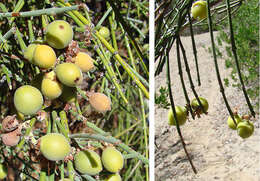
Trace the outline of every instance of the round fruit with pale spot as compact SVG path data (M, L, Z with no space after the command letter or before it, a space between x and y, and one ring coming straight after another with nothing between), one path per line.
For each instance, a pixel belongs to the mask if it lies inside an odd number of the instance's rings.
M58 49L62 49L68 46L71 41L72 41L73 37L73 30L70 24L67 22L63 20L56 20L49 24L46 29L46 33L45 35L47 43L54 48Z
M180 126L185 124L187 119L187 111L185 107L179 106L175 106L175 110L177 115L178 122ZM174 117L172 109L170 109L168 113L168 123L169 125L173 125L176 126L176 121Z

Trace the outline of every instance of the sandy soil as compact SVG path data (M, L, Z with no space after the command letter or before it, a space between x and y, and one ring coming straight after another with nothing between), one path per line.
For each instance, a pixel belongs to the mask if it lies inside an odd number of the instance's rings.
M208 115L204 115L199 119L194 120L190 119L181 129L188 149L198 173L195 175L190 166L183 149L175 127L169 127L167 123L167 110L156 108L155 115L155 139L157 146L155 150L155 169L156 181L211 181L215 180L222 181L260 181L260 166L259 161L260 143L259 137L260 135L258 118L254 119L255 131L254 135L249 138L244 140L237 135L236 131L229 129L226 123L228 112L224 104L219 88L216 76L213 59L208 51L211 44L209 33L195 35L198 53L201 78L202 85L198 88L197 83L195 67L190 37L182 37L183 43L186 49L186 53L189 61L194 83L196 83L196 89L199 95L207 98L209 105ZM172 85L175 103L179 105L185 105L185 99L182 90L178 74L175 47L173 47L170 54ZM224 89L231 106L239 108L239 113L243 114L249 112L242 91L230 86ZM160 86L166 87L166 75L165 70L155 78L156 93L159 91ZM218 58L218 61L222 79L229 77L230 71L225 68L225 60ZM185 69L183 68L184 73L190 98L194 97L188 83Z

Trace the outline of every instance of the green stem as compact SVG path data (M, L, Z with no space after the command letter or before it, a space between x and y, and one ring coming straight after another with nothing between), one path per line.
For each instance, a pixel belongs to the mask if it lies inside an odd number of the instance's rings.
M0 18L9 17L28 17L44 15L44 14L48 15L59 14L63 13L67 11L77 10L79 7L79 5L75 5L75 6L68 7L56 8L51 8L39 10L35 10L31 11L16 13L11 12L5 13L0 13Z
M22 148L25 143L25 137L29 135L32 130L33 127L36 121L36 118L34 118L30 120L29 127L27 128L24 136L17 146L18 147L16 147L18 152L21 150L19 149L23 149Z
M135 154L137 159L141 160L143 163L148 164L149 164L149 160L139 153L135 151L131 148L123 143L121 143L121 141L113 137L109 136L105 136L98 134L94 134L83 133L79 134L74 134L70 135L70 138L74 138L72 139L78 138L82 138L98 140L104 141L108 143L114 144L118 146L130 154Z

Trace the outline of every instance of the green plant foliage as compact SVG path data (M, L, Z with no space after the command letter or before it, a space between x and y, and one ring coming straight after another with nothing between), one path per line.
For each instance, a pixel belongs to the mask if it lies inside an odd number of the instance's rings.
M242 77L248 89L248 93L251 98L257 100L259 96L259 5L257 0L253 0L251 1L247 1L243 3L238 12L232 17L235 40L240 67L242 72ZM226 68L232 68L231 77L237 82L233 85L240 88L242 86L238 83L237 72L233 56L231 46L230 44L224 44L227 46L225 47L228 57L226 60ZM230 39L228 33L223 30L223 26L228 26L225 23L221 25L221 29L219 37L218 45L221 46L223 45L222 40L226 43L230 43Z
M105 170L90 176L82 173L76 172L73 163L73 158L77 152L83 151L87 148L99 155L108 145L116 147L122 154L125 165L119 170L122 180L137 180L148 181L149 175L149 160L148 143L149 131L146 118L148 117L148 105L144 103L149 100L149 72L148 51L141 51L148 42L148 25L149 1L133 0L120 1L116 0L102 1L93 1L85 0L79 1L49 0L2 0L0 4L0 109L0 129L2 125L2 119L11 115L17 115L20 124L13 134L15 138L20 140L17 144L11 147L0 140L0 161L15 171L9 174L17 180L29 180L52 181L67 178L71 180L88 180L93 181L106 179L109 174ZM43 79L53 71L58 73L47 77L63 86L62 93L54 97L48 97L46 93L43 98L43 102L35 112L28 114L15 108L13 99L15 91L20 87L27 85L35 86L42 93L41 87ZM64 135L69 144L71 149L59 159L53 159L53 151L46 156L45 150L40 148L40 138L51 133ZM87 53L93 60L90 71L79 72L73 77L63 77L72 73L71 69L56 70L58 66L65 63L69 63L78 69L75 60L79 52ZM38 61L42 63L47 54L41 50L39 55L34 49L27 52L27 46L31 44L44 45L49 44L57 57L53 57L51 66L40 66L31 62L38 56ZM90 98L93 93L103 93L111 102L111 109L100 112L92 108L90 104ZM47 26L57 20L69 23L69 32L64 33L65 27L64 23L56 25L60 30L50 28L46 31ZM102 25L111 31L108 39L103 38L98 31ZM52 144L52 150L60 149L57 144ZM52 89L49 83L45 90ZM73 78L68 84L68 78ZM21 105L22 109L24 105L23 99Z

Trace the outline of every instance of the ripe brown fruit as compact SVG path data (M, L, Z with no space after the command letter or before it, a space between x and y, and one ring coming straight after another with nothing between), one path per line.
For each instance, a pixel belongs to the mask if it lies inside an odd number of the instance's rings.
M13 146L14 146L18 144L20 140L21 128L18 128L13 131L8 133L6 133L1 135L2 141L4 144L4 145L12 147Z
M2 124L2 128L4 132L9 132L14 130L18 127L19 123L17 119L16 120L16 115L12 115L14 116L8 116L3 119Z
M89 98L90 105L97 111L100 112L105 112L109 110L111 110L111 102L109 98L109 97L102 93L92 93Z

